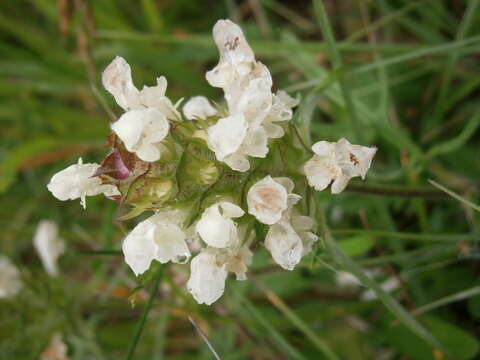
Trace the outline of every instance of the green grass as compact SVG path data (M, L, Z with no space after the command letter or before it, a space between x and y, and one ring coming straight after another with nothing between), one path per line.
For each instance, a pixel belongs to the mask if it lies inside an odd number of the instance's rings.
M222 359L376 359L474 359L479 357L478 322L480 318L479 271L480 216L478 212L480 167L480 119L479 76L480 22L479 1L317 0L310 2L268 0L211 2L208 6L199 1L112 0L79 1L21 0L0 3L0 251L20 267L26 286L14 301L0 300L0 359L37 359L55 332L61 332L69 348L69 359L212 359L213 354L189 320L190 316ZM271 69L275 85L303 98L293 118L306 145L321 140L335 141L343 137L364 145L376 145L379 150L365 182L354 182L342 195L310 192L310 210L316 215L322 240L292 273L275 266L265 248L258 247L248 282L228 281L224 297L212 307L198 306L184 288L188 267L165 266L162 279L151 274L137 280L123 261L120 242L137 220L118 221L117 206L100 197L88 198L85 212L77 202L58 202L45 188L52 174L83 157L85 161L97 161L103 157L110 121L121 113L100 84L100 73L116 54L124 57L131 63L136 84L153 84L155 76L165 75L169 81L168 95L173 99L201 94L220 101L221 91L208 85L203 74L217 62L218 54L210 33L215 20L226 17L239 21L259 59ZM30 241L41 218L57 221L68 247L60 262L61 276L53 280L46 275ZM344 269L363 281L362 287L344 288L335 283L336 274ZM379 285L392 276L401 279L401 288L388 294ZM377 300L362 302L360 294L371 288L377 293ZM58 9L60 3L73 5L71 15ZM370 270L381 273L370 277Z

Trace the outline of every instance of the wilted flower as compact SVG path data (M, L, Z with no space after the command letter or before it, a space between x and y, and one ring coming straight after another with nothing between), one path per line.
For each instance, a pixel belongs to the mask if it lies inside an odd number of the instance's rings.
M93 176L101 165L94 163L83 164L82 159L79 158L78 163L70 166L54 175L47 186L48 190L58 199L63 201L68 200L74 200L80 198L82 207L86 209L86 196L94 196L102 193L106 196L111 196L120 194L116 186L108 184L103 184L101 179L97 176Z
M38 254L47 273L51 276L56 276L58 273L58 268L57 263L59 256L65 251L65 245L63 240L58 237L58 227L55 222L47 220L42 220L38 225L33 240L34 246Z
M185 117L190 120L204 120L208 118L217 114L217 110L212 106L206 97L202 96L195 96L188 100L183 107L183 112Z
M364 179L369 168L372 160L377 150L375 147L368 147L350 144L346 139L343 138L336 143L324 141L317 142L311 147L315 154L304 166L304 169L309 185L313 187L318 191L324 190L333 180L331 189L332 193L336 194L344 190L351 178L359 176Z
M67 345L63 341L61 333L55 333L52 338L48 346L44 350L41 354L40 360L68 360L68 355L67 357L68 349Z
M225 201L221 201L207 208L202 215L196 226L196 231L207 245L217 248L225 248L231 246L237 238L237 226L231 218L237 218L244 215L244 211L238 206L232 203Z
M182 224L186 216L186 212L181 210L169 210L167 211L162 211L139 223L127 236L124 240L122 247L126 262L137 276L148 270L152 261L156 260L162 263L166 263L170 261L176 263L185 263L189 258L191 254L186 241L192 234L184 228Z
M9 260L6 256L0 255L0 298L10 298L16 296L23 286L20 273L16 266Z

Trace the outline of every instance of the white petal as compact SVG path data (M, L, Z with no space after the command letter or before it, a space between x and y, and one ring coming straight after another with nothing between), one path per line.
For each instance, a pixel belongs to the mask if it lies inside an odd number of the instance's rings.
M183 112L186 118L190 120L201 119L206 119L217 114L217 110L212 106L206 97L202 96L195 96L188 100L183 107Z
M336 155L337 161L343 172L350 177L359 176L364 178L371 164L373 158L377 150L376 148L350 144L347 139L341 138L336 144Z
M350 179L350 176L344 175L346 174L341 174L334 180L332 184L331 189L332 194L337 194L343 191L346 187L347 186Z
M102 74L102 82L105 89L113 95L118 105L120 106L125 110L137 108L140 106L139 99L139 91L134 85L132 79L130 65L121 57L117 56L107 67Z
M216 252L206 249L193 258L191 262L191 274L187 284L187 288L194 298L199 304L203 304L210 305L221 297L224 291L225 283L227 276L227 272L224 264L221 265L217 264L215 253Z
M178 225L166 222L164 220L157 223L154 240L156 246L155 259L162 263L166 263L170 261L176 263L183 263L187 262L191 255L186 242L186 234Z
M152 87L144 86L140 93L140 100L143 105L150 108L154 108L164 115L167 118L171 120L178 120L180 116L178 112L172 102L169 98L165 96L167 85L167 81L165 77L161 76L162 77L157 78L157 85Z
M0 255L0 298L10 298L16 296L23 286L20 273L16 266L9 260L6 256Z
M311 232L303 231L305 232L300 232L298 233L301 239L303 244L302 257L306 255L311 252L312 249L314 244L318 241L319 237L315 234Z
M312 149L315 154L322 157L330 157L334 158L335 156L335 143L333 143L325 141L319 141L312 146Z
M222 216L226 218L235 218L242 217L245 213L240 207L232 203L226 201L222 201L218 203L222 211Z
M242 143L246 135L247 125L242 114L237 114L221 119L214 125L207 129L208 139L208 144L211 150L215 152L216 158L221 161L227 156L236 152Z
M226 20L218 20L213 29L213 36L220 53L220 61L227 61L236 64L242 62L254 61L254 53L248 44L240 27L228 19Z
M33 240L34 246L39 256L46 271L50 276L54 276L58 274L57 259L64 252L65 246L63 241L58 236L58 228L56 223L48 220L42 220L37 227Z
M204 242L213 247L218 248L224 248L229 246L237 239L237 229L236 225L227 215L231 215L232 209L228 208L225 202L216 203L205 210L202 215L196 226L196 230ZM224 209L226 209L226 213L223 213ZM222 210L221 214L220 210L220 206Z
M247 245L240 247L231 255L226 263L226 267L227 271L232 272L236 274L236 279L242 281L247 279L246 273L248 269L248 265L250 265L252 261L253 254Z
M324 190L331 182L334 178L341 174L341 170L337 167L335 163L328 158L315 155L310 160L305 163L304 167L304 171L308 181L309 185L315 188L315 190L320 191Z
M311 217L307 216L293 216L292 219L292 225L296 231L307 231L312 229L315 223L314 221Z
M286 177L277 177L273 178L274 181L282 185L289 194L293 191L295 185L293 181L290 178Z
M265 239L265 246L270 252L275 262L283 268L287 270L292 270L301 259L303 250L303 244L301 239L288 222L281 221L269 227L270 228Z
M236 171L243 172L247 172L250 168L250 164L246 156L241 154L234 153L234 154L229 155L224 158L223 161L226 164L232 169Z
M268 138L272 138L274 139L281 138L285 134L284 129L280 126L273 123L269 123L267 122L263 124L263 127Z
M275 181L269 176L268 176L253 185L249 190L247 196L248 212L257 218L257 220L265 224L271 225L276 223L281 219L283 211L287 209L287 199L288 193L284 186Z
M112 129L124 143L128 151L135 152L140 159L150 162L157 161L160 157L160 152L158 147L151 147L161 141L168 135L169 129L169 124L164 114L153 108L146 108L144 109L138 109L129 111L122 115L119 120L112 125Z
M239 151L243 154L254 157L263 158L268 154L268 139L265 131L262 126L254 130L247 131L246 135Z
M268 68L260 62L256 62L254 67L245 80L244 78L241 82L237 81L231 85L238 88L234 90L230 88L225 89L225 97L229 106L229 111L232 113L240 112L244 114L246 120L251 128L258 128L269 112L272 105L272 95L271 91L272 83L272 79Z
M152 260L153 260L156 253L156 245L154 241L156 226L150 219L144 221L139 223L127 236L123 241L122 248L126 262L137 276L149 269Z

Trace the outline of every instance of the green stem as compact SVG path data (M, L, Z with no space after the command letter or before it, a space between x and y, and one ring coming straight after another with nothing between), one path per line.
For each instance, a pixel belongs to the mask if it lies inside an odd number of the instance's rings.
M443 192L433 188L414 188L392 187L373 185L369 185L357 183L352 183L348 185L346 190L352 192L369 194L381 196L404 197L411 197L434 198L445 198L445 194Z
M141 336L149 313L151 309L153 302L157 292L160 281L163 275L164 266L160 266L155 275L151 289L148 301L144 309L139 322L138 323L134 336L129 348L128 353L125 360L133 360L133 355L139 342Z

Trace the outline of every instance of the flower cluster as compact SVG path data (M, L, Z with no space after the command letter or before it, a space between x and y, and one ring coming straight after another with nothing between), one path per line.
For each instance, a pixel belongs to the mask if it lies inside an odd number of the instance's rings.
M161 263L190 263L190 277L185 285L197 302L210 305L222 296L228 273L234 273L237 280L245 280L253 255L252 250L254 241L262 241L276 263L286 270L293 270L303 257L310 252L318 238L314 233L315 223L309 212L305 196L307 184L320 192L332 183L332 193L339 193L345 188L350 178L358 176L364 178L377 149L351 144L344 138L335 143L320 141L313 145L313 158L305 153L291 160L282 153L292 150L302 151L293 140L298 134L288 122L298 101L282 91L272 93L272 77L267 67L256 59L240 27L229 20L219 20L213 28L213 36L220 54L220 62L205 75L209 85L223 89L226 105L222 107L202 96L194 96L183 105L182 114L178 111L180 100L174 104L166 95L167 82L164 77L157 78L157 85L138 90L133 83L130 66L123 58L117 56L105 70L102 77L103 85L125 112L111 126L113 132L109 137L110 152L100 164L79 162L54 175L47 187L59 200L79 199L85 208L85 196L101 194L132 209L121 220L129 219L150 210L153 214L137 224L124 240L122 247L126 262L137 276L146 272L154 260ZM44 260L50 273L56 272L50 261ZM285 170L294 168L294 172L287 175ZM54 251L62 253L57 245Z

